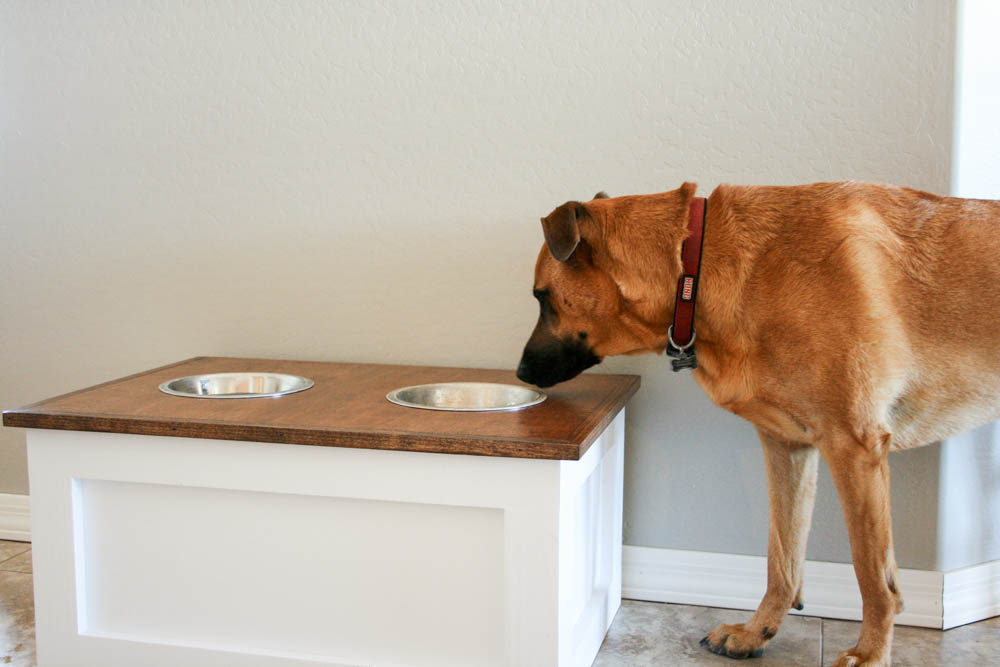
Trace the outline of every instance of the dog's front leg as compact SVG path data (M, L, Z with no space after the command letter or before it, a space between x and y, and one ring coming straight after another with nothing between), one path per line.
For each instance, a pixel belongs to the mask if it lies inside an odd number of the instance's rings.
M839 654L833 667L889 665L894 617L902 610L902 601L895 582L897 569L894 555L891 527L888 451L888 435L864 443L849 437L823 445L821 449L828 464L842 505L852 549L852 558L863 602L863 615L860 636L856 646Z
M818 453L814 447L778 442L759 432L763 448L768 482L770 503L770 521L768 555L768 582L766 592L755 614L747 623L735 625L722 624L702 640L702 645L715 653L735 658L759 657L762 653L764 645L776 634L790 607L795 606L801 610L802 575L807 539L815 497L817 475Z

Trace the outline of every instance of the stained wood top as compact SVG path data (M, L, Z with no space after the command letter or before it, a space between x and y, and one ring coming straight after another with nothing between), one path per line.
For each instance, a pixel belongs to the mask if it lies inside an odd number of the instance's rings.
M407 408L390 403L384 396L393 389L416 384L458 381L520 383L511 371L455 368L207 357L198 357L49 399L2 414L4 426L159 435L311 445L530 458L577 460L639 388L639 376L586 374L547 390L548 400L536 406L514 412L448 412ZM265 371L294 374L314 379L314 388L276 398L232 399L202 399L171 396L158 391L159 383L186 375L233 371Z

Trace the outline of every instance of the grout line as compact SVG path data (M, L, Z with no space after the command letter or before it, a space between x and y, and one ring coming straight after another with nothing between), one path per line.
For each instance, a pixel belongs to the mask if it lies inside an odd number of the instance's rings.
M16 553L3 560L0 560L0 565L6 562L23 554L31 549L31 544L27 542L27 547L22 551Z
M31 574L31 572L23 572L22 570L10 569L4 567L5 564L14 559L24 555L26 553L30 552L31 548L30 543L28 548L1 561L0 562L0 571L11 572L16 572L24 574Z
M826 621L826 619L820 618L820 639L819 662L819 667L823 667L823 660L825 644L824 630Z

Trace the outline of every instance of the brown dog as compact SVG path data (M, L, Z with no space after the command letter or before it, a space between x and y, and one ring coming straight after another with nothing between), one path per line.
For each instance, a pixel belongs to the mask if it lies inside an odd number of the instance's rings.
M858 645L839 654L835 666L889 664L894 617L901 609L891 531L888 452L930 443L1000 417L1000 202L956 199L893 186L849 182L787 187L718 187L709 198L695 325L698 366L693 375L716 404L754 423L763 446L771 502L767 592L748 623L719 626L702 641L710 650L733 657L757 657L779 628L789 608L801 604L803 563L816 486L818 454L828 462L843 508L863 603L863 620ZM546 242L537 260L534 288L542 310L517 371L522 380L545 387L568 379L609 355L664 351L672 317L690 204L697 186L689 183L667 193L564 203L542 221Z

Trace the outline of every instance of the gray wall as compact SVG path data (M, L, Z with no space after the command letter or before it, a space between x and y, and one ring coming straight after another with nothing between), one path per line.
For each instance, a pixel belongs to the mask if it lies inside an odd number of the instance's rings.
M444 2L422 10L417 3L347 0L337 3L111 3L83 0L75 3L0 3L0 335L0 405L6 408L196 354L512 367L535 318L530 276L541 237L537 219L563 201L606 189L613 194L661 191L691 179L707 194L717 183L793 183L854 178L893 182L943 192L948 190L954 3L945 1L793 0L565 4ZM751 426L711 406L689 377L671 374L662 357L611 360L602 370L642 373L645 385L630 411L625 539L632 544L746 553L765 552L766 496L759 448ZM937 467L934 449L897 456L895 487L900 563L914 567L933 567L937 531L923 510L936 507ZM828 484L822 489L810 557L839 560L849 557L839 512ZM27 491L22 431L0 429L0 492Z
M946 571L988 561L1000 559L1000 463L1000 422L995 422L948 440L943 446L940 469L940 485L943 492L939 494L937 532L938 569Z
M625 485L625 540L626 544L756 555L766 555L768 518L766 481L758 438L750 424L715 407L690 377L672 373L665 358L611 362L616 370L642 373L643 387L631 404ZM940 444L893 454L890 458L894 528L897 557L902 567L937 569ZM850 548L839 503L826 464L821 462L819 486L807 558L850 563Z

